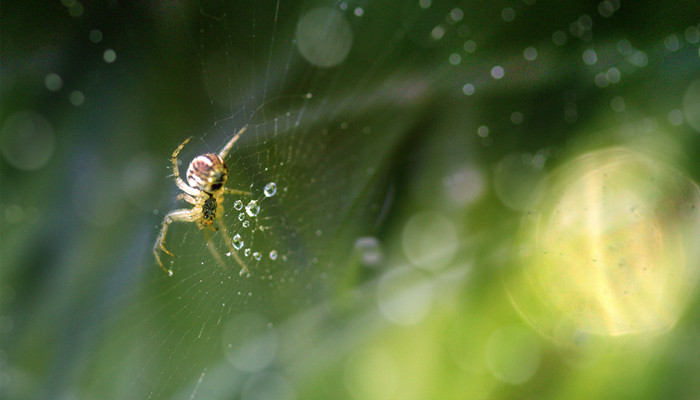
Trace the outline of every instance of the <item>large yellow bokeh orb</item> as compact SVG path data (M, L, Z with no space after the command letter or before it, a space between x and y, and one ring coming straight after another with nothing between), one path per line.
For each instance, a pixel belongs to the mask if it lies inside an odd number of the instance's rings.
M513 303L526 319L542 333L558 342L574 344L590 335L609 336L659 332L668 330L676 323L694 292L698 278L700 246L700 193L696 184L661 159L624 148L616 147L585 154L566 164L549 176L535 203L524 219L517 249L517 272L508 278L507 284Z

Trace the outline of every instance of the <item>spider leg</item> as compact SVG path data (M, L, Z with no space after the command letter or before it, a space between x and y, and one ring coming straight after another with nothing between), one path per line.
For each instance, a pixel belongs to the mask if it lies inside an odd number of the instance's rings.
M221 218L216 221L220 228L219 230L223 236L224 240L232 255L236 261L242 268L246 273L250 273L250 272L246 265L237 253L237 250L233 247L233 243Z
M155 258L159 265L169 276L173 275L172 270L166 269L163 264L160 258L159 250L164 252L170 256L175 257L174 254L165 248L165 240L169 226L172 222L179 221L191 222L196 220L199 213L196 209L178 209L180 210L175 210L167 214L164 218L160 233L153 247L153 251Z
M176 184L182 191L192 196L197 196L200 192L199 190L191 187L184 182L181 178L179 173L178 160L177 156L184 146L190 141L191 137L188 137L175 149L171 156L171 161L173 169L173 174L175 178Z
M224 188L224 193L227 194L234 194L247 196L251 196L252 194L253 193L249 192L228 188Z
M180 193L176 198L176 200L184 200L189 203L194 205L197 204L197 200L192 196L185 193Z
M225 160L228 154L228 153L236 142L240 137L246 130L248 126L245 126L237 132L232 139L229 140L229 141L219 153L219 157L223 160Z
M216 248L214 243L213 242L209 233L206 229L202 229L201 232L202 231L206 239L208 248L210 252L215 259L221 266L222 268L226 269L227 267L224 262Z

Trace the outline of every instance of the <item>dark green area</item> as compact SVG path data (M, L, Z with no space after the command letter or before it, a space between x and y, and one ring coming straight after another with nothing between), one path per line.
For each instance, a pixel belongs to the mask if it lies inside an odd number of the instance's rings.
M111 399L394 398L691 399L700 391L700 337L697 288L672 331L631 339L582 336L580 348L560 348L523 321L510 300L502 278L517 264L516 239L527 208L523 196L513 208L496 188L500 161L515 153L523 159L521 172L546 174L581 153L617 144L657 153L692 179L700 178L698 116L683 99L700 76L697 5L692 1L623 2L609 18L601 15L598 1L377 1L365 2L281 1L65 2L2 2L0 13L0 224L0 396L4 399L107 398ZM225 222L231 233L241 232L252 253L244 258L253 273L245 278L232 258L228 269L216 264L195 224L173 223L166 242L177 258L161 255L175 273L171 279L157 266L151 250L165 213L188 205L177 201L169 157L182 139L194 137L180 155L183 178L189 161L198 154L217 151L243 126L249 127L228 158L229 187L252 192L263 211L244 228L233 205L238 196L227 195ZM320 5L342 12L354 36L346 60L331 68L316 68L301 56L293 37L298 19ZM406 226L421 212L438 213L457 237L453 256L438 270L413 266L404 241ZM536 342L538 359L531 376L519 383L501 378L488 361L499 357L494 332L516 332L527 343ZM48 122L53 145L31 135L20 139L8 122L26 110ZM404 324L386 316L386 296L426 314ZM51 157L36 170L12 157L20 154L27 161L47 149ZM527 369L527 352L515 344L511 370ZM614 74L616 68L620 80L598 85L596 75ZM47 87L50 74L57 74L63 83L54 92ZM275 181L278 193L266 199L262 188ZM226 256L221 234L212 233L217 251ZM527 61L522 54L528 46L537 49L537 59ZM585 64L583 53L595 49L597 63ZM561 30L567 43L555 45L552 35ZM495 65L505 68L503 79L491 77ZM511 23L500 15L508 7L516 13ZM114 62L104 61L109 50L117 54ZM475 52L464 50L467 41L476 43ZM474 94L465 94L464 84L474 85Z

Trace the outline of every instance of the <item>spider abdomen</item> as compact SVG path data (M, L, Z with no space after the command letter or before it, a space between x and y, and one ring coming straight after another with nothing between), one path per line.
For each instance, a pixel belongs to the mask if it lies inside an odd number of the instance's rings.
M190 164L187 171L187 182L191 187L202 190L209 193L215 192L223 186L227 178L227 167L223 160L218 156L214 154L204 154L194 158Z

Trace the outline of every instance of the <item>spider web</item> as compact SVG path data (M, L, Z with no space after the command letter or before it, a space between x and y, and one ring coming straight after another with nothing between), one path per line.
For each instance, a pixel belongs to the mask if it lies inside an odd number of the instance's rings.
M348 261L352 263L355 238L379 233L390 196L386 167L416 120L416 112L427 99L420 86L431 84L412 82L414 72L398 72L395 83L378 92L375 86L386 78L387 59L401 52L404 39L395 35L405 21L383 21L364 18L362 5L297 3L284 1L241 4L214 1L194 4L180 14L195 35L191 56L200 59L202 87L209 99L210 127L200 133L185 131L195 137L179 154L181 176L195 155L218 151L242 126L247 128L226 159L229 170L228 187L251 192L251 196L226 195L224 222L235 246L251 272L242 276L220 232L211 234L216 249L227 265L223 269L210 254L205 238L194 224L172 223L166 245L177 257L161 256L175 275L148 280L135 293L135 303L106 326L107 335L86 375L87 393L113 393L132 398L200 398L236 396L244 391L253 397L290 389L290 375L275 372L277 359L287 359L286 363L301 362L315 344L313 337L303 337L305 329L289 326L310 318L318 326L327 303L347 275ZM299 17L321 13L306 23L318 33L338 36L330 46L304 58L300 53ZM312 64L326 63L324 52L333 53L337 46L348 46L349 38L355 44L348 59L337 60L331 69ZM386 37L376 60L373 46L356 46L376 39L377 34ZM181 207L171 196L170 209ZM171 148L178 143L178 135L172 135ZM415 71L414 65L404 65L407 71ZM167 205L158 214L169 212Z
M139 6L111 3L98 11L87 7L82 18L105 63L116 67L97 79L86 72L85 80L129 82L129 66L145 76L129 90L151 100L130 97L127 112L112 104L93 113L108 120L102 131L104 158L113 160L150 146L145 167L138 163L127 192L142 178L142 194L127 211L110 209L111 190L117 180L82 165L100 165L81 153L60 178L77 181L74 217L99 226L119 226L124 235L100 233L97 243L79 257L65 256L64 265L79 264L72 288L89 287L88 294L69 295L59 345L49 345L56 329L15 341L36 352L58 348L38 398L221 399L299 398L315 384L325 397L365 398L352 391L353 372L321 383L316 378L389 324L410 325L426 317L432 301L467 291L476 317L454 316L477 331L494 330L490 315L491 292L503 293L492 272L506 262L518 222L546 167L557 164L562 151L652 137L660 126L672 131L687 122L699 131L700 122L668 98L681 98L697 69L683 66L698 57L698 21L677 22L660 36L618 30L613 24L621 2L606 0L595 6L524 1L439 2L434 0L388 1L242 1L204 0ZM223 220L228 234L251 273L243 275L221 232L211 232L212 244L226 265L217 263L196 223L172 223L165 244L177 257L161 256L172 277L159 270L150 251L165 213L190 205L179 201L168 156L188 135L193 138L179 154L181 176L195 155L218 152L244 126L246 130L225 159L230 173L226 186L252 194L225 196ZM581 140L579 129L595 115L605 115L614 133L601 129ZM149 125L121 121L140 120L132 115L154 115ZM473 262L479 264L477 286L470 286ZM113 94L124 88L106 83L101 92ZM623 90L657 95L630 99ZM79 145L92 149L99 140L82 138ZM36 302L51 304L56 288ZM410 227L421 234L418 242L406 236ZM106 29L117 16L125 28ZM72 15L78 2L62 2ZM30 325L23 332L39 332L42 325ZM25 393L37 393L29 378ZM696 143L688 134L677 140ZM46 77L49 90L57 84ZM62 219L51 226L70 225Z

